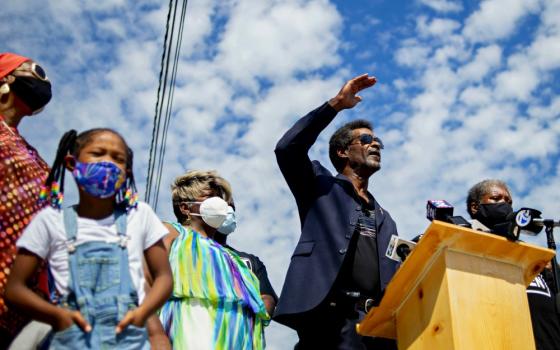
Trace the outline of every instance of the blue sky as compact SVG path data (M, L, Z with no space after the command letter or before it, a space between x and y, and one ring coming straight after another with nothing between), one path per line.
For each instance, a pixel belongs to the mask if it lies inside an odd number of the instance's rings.
M485 178L502 178L512 187L515 209L525 205L542 210L546 218L560 219L559 133L560 0L510 0L462 1L444 0L385 1L223 0L219 1L189 1L172 118L157 213L165 220L173 219L168 188L173 178L189 169L215 169L232 182L240 224L230 241L239 249L257 253L266 264L274 287L280 292L290 256L298 238L299 228L295 204L275 163L273 151L275 143L297 118L335 95L344 81L365 71L378 77L380 83L363 94L364 101L354 110L341 113L318 140L310 155L328 165L327 140L331 133L345 121L360 117L370 119L385 144L382 169L370 179L370 190L395 219L401 235L409 238L426 230L425 203L427 199L448 199L456 208L457 214L466 216L464 201L468 187ZM61 134L70 128L112 127L121 131L136 153L135 175L144 190L166 14L167 2L147 0L53 1L26 0L6 2L0 15L0 31L5 39L0 50L12 51L32 57L44 66L53 83L54 99L42 114L22 121L21 132L50 163ZM284 349L297 339L292 331L273 323L267 331L269 349ZM544 234L537 241L543 245Z

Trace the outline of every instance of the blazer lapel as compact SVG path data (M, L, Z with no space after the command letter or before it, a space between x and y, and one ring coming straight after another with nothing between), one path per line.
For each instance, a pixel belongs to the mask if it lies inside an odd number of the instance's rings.
M377 232L379 233L379 229L384 220L386 216L384 211L383 209L374 198L374 205L376 224L377 228Z

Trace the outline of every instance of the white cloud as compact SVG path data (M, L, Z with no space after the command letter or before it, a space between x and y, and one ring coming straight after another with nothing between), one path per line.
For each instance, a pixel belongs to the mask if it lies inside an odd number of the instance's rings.
M420 3L431 8L436 11L444 13L449 13L460 12L463 8L462 4L458 1L450 0L420 0Z
M474 82L478 82L484 78L489 73L500 66L502 50L498 45L490 45L488 46L479 48L476 53L474 59L458 69L458 73L462 80Z
M485 0L480 3L480 8L466 19L463 33L471 42L483 42L497 40L504 38L514 33L517 28L516 26L523 17L538 10L540 6L540 1L528 0Z
M533 91L540 83L538 72L529 65L522 66L519 66L514 69L500 73L496 78L496 89L497 87L496 95L500 98L506 99L510 98L522 101L526 101L530 98Z
M429 21L427 17L421 16L423 17L418 18L417 25L417 29L420 35L427 36L431 36L440 38L444 38L454 33L461 25L458 21L449 19L441 18L436 18Z
M552 100L548 105L535 105L529 108L528 113L531 117L537 118L546 121L552 121L560 117L560 96L555 96Z
M223 38L219 44L219 54L216 59L225 73L233 80L243 86L251 86L253 79L258 78L278 81L296 72L304 72L339 63L339 58L336 53L339 45L337 36L341 23L341 18L332 6L324 1L313 1L305 3L294 1L268 3L256 0L240 2L233 10L232 17L228 22Z
M486 105L492 101L491 89L483 86L470 86L463 90L460 95L459 100L469 106L479 107L480 106Z
M430 53L431 49L413 40L405 41L402 46L398 49L395 55L395 58L398 63L402 65L414 67L415 66L424 65L427 58Z

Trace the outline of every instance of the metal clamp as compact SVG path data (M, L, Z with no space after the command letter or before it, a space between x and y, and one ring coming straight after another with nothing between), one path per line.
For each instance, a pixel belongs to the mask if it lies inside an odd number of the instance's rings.
M374 300L369 298L365 300L364 305L364 310L366 314L369 312L374 305Z
M66 247L69 254L71 254L75 252L76 248L75 243L75 239L71 239L66 241Z
M122 248L126 248L129 237L124 235L121 235L119 241L119 246Z

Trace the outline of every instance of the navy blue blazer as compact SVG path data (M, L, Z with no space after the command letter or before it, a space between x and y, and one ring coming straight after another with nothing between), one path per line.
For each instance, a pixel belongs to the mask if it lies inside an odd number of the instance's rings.
M342 265L362 207L360 200L351 182L342 174L334 176L318 162L309 160L308 152L322 130L333 120L337 113L329 104L325 103L302 118L281 138L275 149L278 165L297 203L301 225L301 236L293 254L274 317L275 321L297 329L298 316L315 308L326 298L333 285ZM377 240L381 289L384 289L397 269L397 262L384 257L391 235L397 234L396 225L390 215L374 199L374 206L377 229Z

